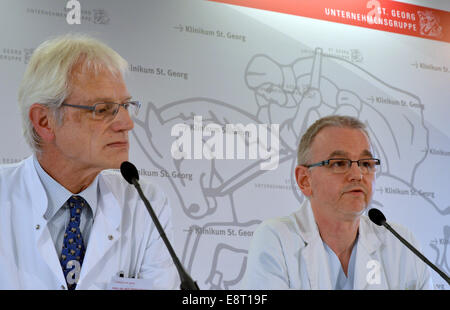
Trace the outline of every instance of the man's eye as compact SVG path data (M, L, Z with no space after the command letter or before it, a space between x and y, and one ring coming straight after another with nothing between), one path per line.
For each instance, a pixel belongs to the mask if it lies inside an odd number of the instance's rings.
M362 161L361 164L364 167L369 168L373 168L375 165L375 163L371 161Z
M101 105L97 105L95 112L95 113L100 114L105 114L109 112L112 108L112 105L107 104L103 104Z
M347 161L343 160L338 160L336 161L332 161L331 166L336 167L345 167L347 165Z

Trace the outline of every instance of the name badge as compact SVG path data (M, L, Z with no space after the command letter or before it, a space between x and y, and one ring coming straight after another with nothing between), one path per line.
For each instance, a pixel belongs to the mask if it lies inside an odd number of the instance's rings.
M153 280L149 279L143 279L129 278L121 277L116 275L112 277L111 281L108 285L107 289L110 290L143 290L158 289L154 287L154 285Z

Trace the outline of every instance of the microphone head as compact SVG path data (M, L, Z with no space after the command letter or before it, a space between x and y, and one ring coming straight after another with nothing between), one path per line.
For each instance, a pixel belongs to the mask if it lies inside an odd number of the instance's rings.
M139 180L139 175L136 167L131 163L127 161L125 161L121 164L120 169L122 175L128 183L133 184L133 179Z
M376 224L376 225L381 226L385 223L386 223L386 219L383 213L379 210L375 208L373 208L368 211L368 215L371 221Z

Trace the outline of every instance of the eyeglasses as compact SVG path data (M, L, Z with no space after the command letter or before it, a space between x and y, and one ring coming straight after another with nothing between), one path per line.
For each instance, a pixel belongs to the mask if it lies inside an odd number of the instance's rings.
M62 106L66 106L71 107L83 109L92 111L93 119L98 120L112 120L117 114L121 106L129 112L131 111L134 116L138 116L137 115L142 104L138 101L129 101L125 103L97 103L92 106L81 105L77 105L62 103Z
M315 167L324 166L330 169L335 173L345 173L349 171L353 162L357 163L358 166L363 174L373 174L377 171L380 164L380 160L375 158L362 159L358 160L353 160L341 158L333 158L316 163L309 165L304 165L305 167L310 168Z

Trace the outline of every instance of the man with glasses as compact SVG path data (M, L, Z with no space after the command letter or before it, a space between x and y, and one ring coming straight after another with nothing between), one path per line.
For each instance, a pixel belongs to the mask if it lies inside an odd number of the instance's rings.
M432 289L430 274L426 265L388 231L384 227L376 226L363 214L370 204L375 176L380 167L380 160L374 157L369 138L365 125L355 118L344 116L328 116L320 119L310 126L301 139L298 150L298 165L295 170L296 181L306 199L298 211L288 216L264 221L255 232L249 252L247 268L242 287L246 289ZM399 225L391 224L403 236L413 244L417 244L411 233Z
M134 127L132 118L139 112L140 103L132 99L122 78L129 65L122 57L104 43L85 35L65 35L43 42L33 53L19 89L19 106L21 111L25 138L34 154L18 164L0 167L0 289L103 289L119 287L121 283L133 282L136 288L161 289L176 289L179 282L176 269L166 248L135 189L125 181L119 173L108 169L118 169L123 161L128 160L129 142L128 133ZM169 239L172 239L171 211L166 197L157 187L142 181L143 190L150 201Z

